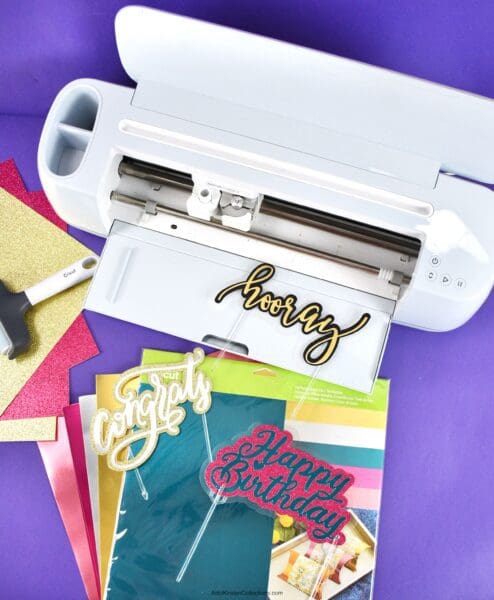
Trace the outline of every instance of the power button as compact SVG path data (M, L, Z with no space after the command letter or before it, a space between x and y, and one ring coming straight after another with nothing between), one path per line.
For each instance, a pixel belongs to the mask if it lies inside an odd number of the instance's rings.
M437 267L441 264L441 260L439 256L437 255L433 255L430 259L430 263L432 267Z

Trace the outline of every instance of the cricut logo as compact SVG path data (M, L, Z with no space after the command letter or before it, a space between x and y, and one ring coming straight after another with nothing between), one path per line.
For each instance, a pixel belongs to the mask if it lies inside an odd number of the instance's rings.
M162 373L162 379L167 380L174 380L176 381L180 379L181 377L181 375L177 372L164 372L166 373Z

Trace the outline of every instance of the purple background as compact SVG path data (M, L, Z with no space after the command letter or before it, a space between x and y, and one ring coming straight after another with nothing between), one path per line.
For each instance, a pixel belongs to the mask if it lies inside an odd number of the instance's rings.
M492 407L494 295L465 327L451 333L434 334L393 326L380 375L393 379L375 595L376 600L494 599L492 572L494 553L493 469L492 465L494 420ZM146 4L290 41L494 97L494 3L490 0L430 0L426 3L401 0L319 0L216 0L204 1L182 0ZM40 189L36 166L36 148L44 117L55 94L67 81L86 76L122 83L128 82L119 62L114 42L113 16L123 2L103 0L60 0L2 2L0 8L0 160L14 157L29 189ZM82 584L35 444L0 444L0 599L84 599ZM91 373L109 371L129 357L110 334L129 338L134 331L91 314L88 321L104 354L72 375L73 395L92 392ZM175 348L186 347L182 342L144 334L133 342L148 341ZM82 235L81 239L99 248L99 242Z

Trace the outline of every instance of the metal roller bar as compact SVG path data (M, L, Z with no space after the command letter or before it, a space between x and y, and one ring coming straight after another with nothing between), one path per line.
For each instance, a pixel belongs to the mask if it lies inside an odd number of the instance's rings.
M398 234L394 232L327 213L311 209L269 196L265 196L262 202L260 214L285 219L289 216L292 221L341 235L345 235L354 239L378 245L414 258L418 256L421 245L419 240L415 238ZM191 175L183 172L133 159L124 156L119 166L119 174L131 176L160 185L167 185L192 191L194 183Z

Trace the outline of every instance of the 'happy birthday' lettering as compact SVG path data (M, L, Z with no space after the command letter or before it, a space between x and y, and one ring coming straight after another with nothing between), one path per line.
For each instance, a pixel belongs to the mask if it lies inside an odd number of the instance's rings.
M333 314L323 315L323 308L320 303L315 302L309 304L297 311L297 297L291 293L283 297L275 295L271 292L263 290L263 284L270 280L275 274L275 267L265 263L256 267L245 280L231 285L220 291L215 298L216 303L221 303L225 297L235 291L239 291L244 299L243 306L245 310L257 309L279 319L282 326L288 328L300 323L304 335L316 332L322 335L309 344L304 351L304 360L310 365L322 365L330 360L337 348L341 338L353 335L365 327L371 318L369 314L365 313L351 326L344 328L335 323Z
M351 517L346 510L347 500L343 493L355 482L352 475L294 447L291 434L271 425L262 425L255 428L251 435L242 437L232 445L221 448L213 462L209 463L205 471L205 481L211 491L222 496L243 498L266 510L289 515L306 525L309 538L319 543L337 540L338 545L344 543L345 539L341 531Z

